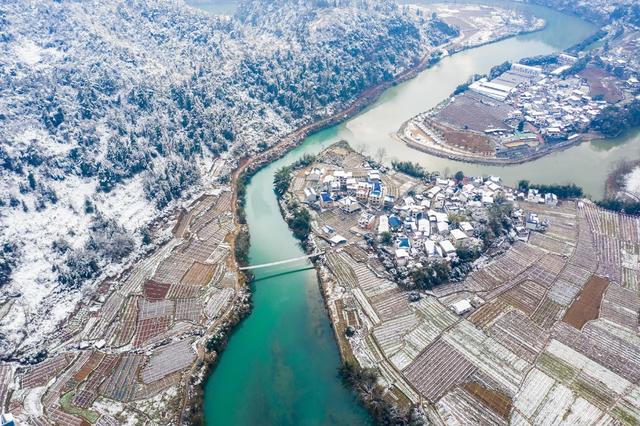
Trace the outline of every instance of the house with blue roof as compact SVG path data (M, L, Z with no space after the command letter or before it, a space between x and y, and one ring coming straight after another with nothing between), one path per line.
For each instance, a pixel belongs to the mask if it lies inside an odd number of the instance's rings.
M391 230L396 231L402 229L403 225L403 223L401 219L394 215L391 215L388 220Z

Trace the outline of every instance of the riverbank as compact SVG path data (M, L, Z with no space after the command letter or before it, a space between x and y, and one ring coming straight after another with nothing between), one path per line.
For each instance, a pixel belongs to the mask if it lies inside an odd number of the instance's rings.
M433 156L464 163L492 166L506 166L522 164L536 160L548 155L576 146L585 141L591 140L598 137L593 135L581 134L570 140L554 143L552 148L539 151L525 157L513 159L505 158L488 158L473 156L468 156L448 153L441 150L431 148L400 135L403 128L401 128L401 132L392 136L399 141L404 143L409 147Z
M628 191L626 179L632 172L640 167L640 160L636 160L634 161L622 161L610 172L606 182L605 199L618 199L622 201L628 201L639 202L640 199L637 193L632 193Z
M250 315L252 308L250 288L244 283L245 288L239 296L230 307L225 320L215 328L215 333L211 333L207 344L213 339L215 339L215 347L205 347L201 354L201 358L192 371L192 375L189 381L189 387L183 401L180 418L182 424L197 425L205 425L204 408L204 395L206 379L213 371L219 360L221 355L228 343L234 331L245 318Z

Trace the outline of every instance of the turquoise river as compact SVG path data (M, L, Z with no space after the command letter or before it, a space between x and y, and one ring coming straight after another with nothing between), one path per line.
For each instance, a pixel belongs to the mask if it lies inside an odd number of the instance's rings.
M333 142L344 138L354 146L365 144L371 154L383 146L389 158L418 161L428 169L454 172L461 169L468 175L500 175L510 185L523 178L540 183L575 182L596 198L602 195L604 178L612 165L623 158L640 158L640 135L636 132L619 139L586 143L526 164L506 167L488 167L455 162L413 151L390 137L406 119L437 104L474 73L486 73L491 67L504 61L561 50L592 34L595 28L581 20L540 7L515 3L499 3L511 8L518 8L547 20L547 28L538 32L511 38L453 55L409 81L387 90L376 103L354 118L308 137L302 145L260 171L252 178L247 190L247 219L251 235L250 263L263 263L301 255L302 251L281 217L272 188L273 175L277 169L296 160L306 153L316 153ZM315 271L307 264L299 269L258 270L252 286L254 309L235 331L205 387L204 398L204 416L207 425L350 425L371 424L372 420L350 391L344 387L338 375L340 359L328 317L323 304ZM224 13L224 8L213 7L216 13Z

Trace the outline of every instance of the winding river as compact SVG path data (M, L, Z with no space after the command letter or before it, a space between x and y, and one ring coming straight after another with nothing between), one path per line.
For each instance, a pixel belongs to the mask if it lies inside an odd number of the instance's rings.
M387 90L378 101L355 118L308 137L303 144L256 174L247 188L247 219L251 234L250 263L263 263L301 255L301 249L282 220L272 188L273 175L277 169L296 160L306 153L316 153L336 140L347 139L354 147L364 143L371 154L381 147L385 148L389 158L418 161L428 169L453 172L461 170L470 175L497 174L510 184L522 178L541 183L574 181L595 197L601 196L603 183L609 167L621 158L640 158L640 135L636 132L620 139L587 143L522 165L503 167L476 166L433 157L410 149L390 137L404 120L435 105L447 97L456 86L475 73L486 73L493 65L527 56L545 54L565 48L590 35L596 28L578 19L536 6L505 3L509 7L518 7L547 20L547 27L542 31L509 39L453 55L409 81ZM254 310L233 334L217 366L205 386L204 409L206 423L212 425L325 425L348 425L371 424L371 418L341 382L337 372L340 360L328 318L323 306L315 271L308 266L297 271L277 270L258 270L253 286L254 294Z

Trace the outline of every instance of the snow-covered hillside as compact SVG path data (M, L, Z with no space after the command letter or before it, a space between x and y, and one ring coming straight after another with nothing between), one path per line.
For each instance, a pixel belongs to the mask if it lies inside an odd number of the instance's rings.
M393 78L447 39L442 22L386 1L362 0L271 1L263 0L244 1L235 17L214 17L186 6L179 0L24 0L0 4L0 264L0 311L9 313L0 316L0 354L7 356L49 330L72 309L86 283L122 264L142 248L146 224L200 185L200 170L226 151L232 159L267 147L297 127L338 110L356 98L366 87Z

